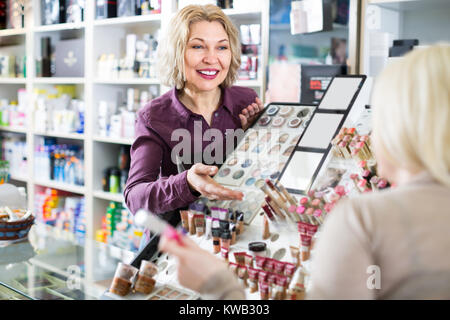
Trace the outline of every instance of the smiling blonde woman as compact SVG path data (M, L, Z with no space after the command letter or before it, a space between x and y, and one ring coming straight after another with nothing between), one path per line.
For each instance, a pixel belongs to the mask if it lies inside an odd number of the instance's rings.
M186 130L190 136L189 145L201 145L201 154L211 144L228 147L227 138L222 134L230 130L247 129L264 107L253 89L232 85L236 79L240 61L240 49L237 29L219 7L211 5L190 5L179 11L172 19L166 38L159 49L159 65L162 82L174 88L158 98L153 100L138 112L135 130L135 140L131 149L131 166L124 194L127 206L134 214L138 209L145 208L156 214L163 214L170 211L186 207L201 195L213 199L229 200L234 199L242 199L243 193L223 187L210 177L217 173L217 166L193 162L199 156L184 149L182 158L191 160L182 164L189 170L179 173L173 155L179 141L172 141L172 133L178 129ZM220 130L222 137L211 142L205 140L208 130ZM200 126L202 135L195 136L194 132ZM229 139L235 139L232 134Z

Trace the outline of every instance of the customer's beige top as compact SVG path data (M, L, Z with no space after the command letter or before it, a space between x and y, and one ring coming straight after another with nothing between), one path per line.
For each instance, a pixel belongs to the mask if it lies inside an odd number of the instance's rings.
M437 184L427 174L422 174L406 185L392 189L363 195L342 201L327 218L313 254L312 261L311 287L307 294L307 299L450 299L450 189ZM227 269L219 272L200 290L205 299L242 299L246 296L234 277ZM367 282L374 288L378 283L374 280L376 267L370 266L379 266L380 289L368 289Z
M428 174L420 174L406 185L389 190L362 195L342 202L327 218L312 259L311 289L306 296L310 299L450 299L450 188L437 184ZM374 279L377 267L372 267L367 274L369 266L379 266L380 289L368 289L368 285L374 287L376 282Z

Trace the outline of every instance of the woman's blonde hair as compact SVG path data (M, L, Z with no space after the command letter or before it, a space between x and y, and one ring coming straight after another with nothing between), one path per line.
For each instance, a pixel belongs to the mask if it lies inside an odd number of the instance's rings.
M373 114L373 131L383 156L394 165L414 171L426 170L440 183L450 187L450 45L446 43L441 43L422 49L416 49L399 60L388 65L378 78L375 84L372 96Z
M232 55L231 62L227 76L221 85L223 87L229 87L235 82L241 61L240 59L241 51L238 30L227 16L223 12L220 8L214 5L188 5L178 12L171 20L166 37L162 40L158 50L159 66L159 73L161 81L164 85L181 89L185 87L184 56L186 47L188 40L191 24L202 21L206 21L211 22L215 21L220 22L228 36Z

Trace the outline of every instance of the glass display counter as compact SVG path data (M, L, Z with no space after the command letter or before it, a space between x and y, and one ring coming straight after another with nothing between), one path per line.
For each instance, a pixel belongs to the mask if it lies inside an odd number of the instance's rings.
M46 225L36 224L31 229L27 239L17 242L0 243L0 299L63 300L90 300L99 299L108 288L118 262L123 261L127 262L134 258L134 253L98 242L86 240L85 246L81 246L70 240L61 233Z

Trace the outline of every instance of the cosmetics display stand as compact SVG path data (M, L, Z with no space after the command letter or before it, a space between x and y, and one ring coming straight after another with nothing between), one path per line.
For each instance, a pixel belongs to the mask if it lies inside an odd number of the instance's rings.
M235 262L234 252L249 252L248 243L258 241L266 242L265 256L284 262L293 262L290 252L290 246L299 247L300 238L296 223L291 221L283 222L273 222L269 224L270 236L263 241L264 217L261 207L264 203L264 192L259 189L265 185L265 179L271 179L276 186L285 183L285 174L304 183L304 187L296 188L290 185L290 194L298 204L299 199L304 196L311 187L316 188L320 187L320 181L328 168L346 168L349 173L357 170L354 161L338 159L333 156L331 141L343 126L350 127L358 127L361 132L368 133L370 126L370 109L363 109L368 101L358 101L358 112L362 113L357 117L348 117L366 80L366 76L340 76L334 78L325 95L322 103L317 107L305 105L277 103L268 105L252 127L247 132L234 151L230 153L214 179L227 187L242 190L245 196L243 202L225 201L210 201L202 198L196 203L202 203L211 208L218 207L244 212L244 231L236 237L236 243L231 245L227 254L229 262ZM153 260L160 270L155 277L156 282L176 288L182 288L177 280L175 259L165 254L156 254L156 241L149 244L133 262L132 265L138 266L141 259ZM306 164L296 162L296 154L304 151L319 154L318 160L305 171L300 169ZM189 235L198 245L209 252L215 252L211 235L207 236ZM151 299L152 295L145 297L131 293L124 298L105 293L105 298L114 299ZM310 269L310 260L301 262L305 275L305 286L307 289ZM246 293L248 299L261 299L258 291L251 293L247 288ZM317 125L327 132L319 132L314 139L308 130L316 130ZM334 102L345 100L343 104L328 105L331 97ZM333 123L325 117L332 114ZM217 253L218 258L224 259L222 253ZM324 116L328 124L322 123ZM298 170L291 170L289 166L293 166ZM350 196L356 192L349 190ZM274 157L270 157L274 153L279 153ZM277 120L283 116L284 121ZM279 125L280 121L285 127ZM300 118L300 124L296 118ZM348 184L350 190L352 185Z

